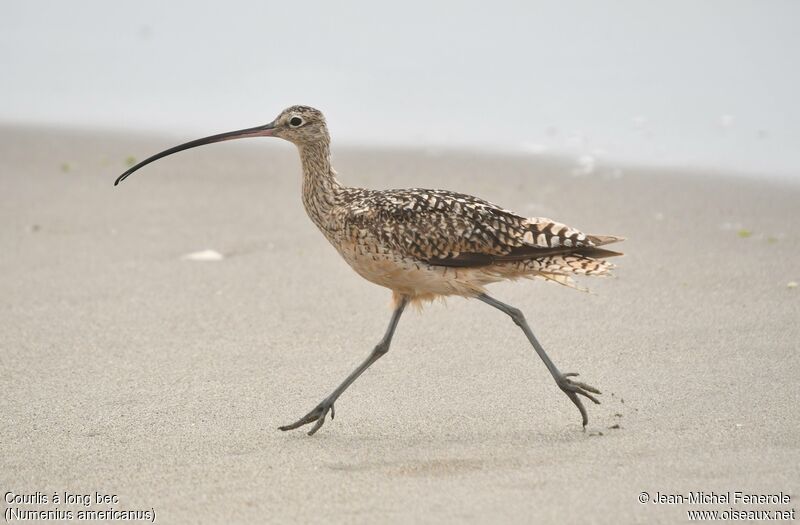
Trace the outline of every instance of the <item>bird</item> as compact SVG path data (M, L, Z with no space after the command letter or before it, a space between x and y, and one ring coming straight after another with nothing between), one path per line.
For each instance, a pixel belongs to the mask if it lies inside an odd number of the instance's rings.
M558 386L579 410L584 431L589 420L581 396L599 405L600 390L576 379L577 373L560 371L535 336L522 311L489 295L485 286L499 281L538 278L579 289L572 276L607 276L614 266L605 259L623 254L602 247L625 239L615 235L591 235L548 218L523 216L479 198L451 191L414 188L379 190L350 187L341 184L331 164L331 140L325 117L321 111L310 106L296 105L284 110L269 124L214 135L184 143L156 154L131 167L116 179L115 186L146 165L177 152L213 143L251 137L277 137L293 143L298 149L302 167L302 203L311 220L349 265L363 278L392 291L392 313L385 333L366 358L344 381L310 411L293 423L279 427L283 432L312 424L308 434L313 435L322 427L328 414L334 419L336 401L367 369L388 352L401 316L409 305L419 306L434 299L455 296L478 300L506 314L522 331Z

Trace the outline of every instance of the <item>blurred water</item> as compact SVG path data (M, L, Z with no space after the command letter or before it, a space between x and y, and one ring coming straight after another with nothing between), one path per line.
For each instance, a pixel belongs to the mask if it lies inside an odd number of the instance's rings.
M575 172L589 174L624 161L662 166L697 166L800 178L800 74L798 68L800 4L792 1L727 1L393 2L160 2L50 1L4 1L0 27L0 120L112 127L178 134L187 138L269 122L281 108L294 103L311 104L325 110L334 138L341 143L462 147L567 154L575 159Z

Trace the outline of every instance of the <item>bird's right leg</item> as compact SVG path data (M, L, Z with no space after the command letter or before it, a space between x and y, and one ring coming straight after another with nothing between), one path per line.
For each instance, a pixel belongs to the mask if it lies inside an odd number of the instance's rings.
M578 408L581 414L584 429L588 422L588 416L585 408L578 395L584 396L597 404L601 402L591 394L602 394L599 390L586 384L569 378L579 375L575 373L561 373L534 335L521 311L513 306L504 303L485 294L481 294L475 297L483 302L509 315L512 319L522 330L535 350L546 366L560 388Z
M381 357L388 352L392 338L400 318L408 302L408 297L402 296L394 311L390 323L383 337L364 362L360 365L327 397L307 414L292 424L279 427L282 431L292 430L309 423L316 422L308 433L309 436L315 434L323 424L326 416L330 410L332 420L335 416L334 403L343 392L370 366Z

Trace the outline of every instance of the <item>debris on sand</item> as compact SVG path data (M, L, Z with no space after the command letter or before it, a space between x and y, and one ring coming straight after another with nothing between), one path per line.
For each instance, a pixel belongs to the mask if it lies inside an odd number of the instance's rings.
M798 286L798 282L794 281L791 281L787 283L787 288L797 288Z
M186 254L181 257L183 260L198 261L220 261L224 259L224 255L214 250L210 249L199 251Z

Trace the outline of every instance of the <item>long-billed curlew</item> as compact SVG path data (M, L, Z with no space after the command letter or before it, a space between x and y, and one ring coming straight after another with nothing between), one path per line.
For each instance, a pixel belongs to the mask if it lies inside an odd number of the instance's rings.
M274 136L290 141L298 147L303 169L302 200L308 215L350 266L366 279L393 291L394 309L387 331L367 358L329 395L307 414L292 424L280 427L284 431L315 422L308 434L313 435L323 424L329 411L334 418L334 404L341 394L370 366L387 352L400 317L408 304L453 295L477 299L507 314L522 330L560 388L580 410L584 428L589 419L579 395L599 403L593 394L601 394L596 388L569 378L579 374L560 372L534 335L521 311L486 294L485 285L506 279L541 278L572 286L571 275L605 275L612 266L604 258L622 254L599 247L623 239L615 236L589 235L546 218L526 218L478 198L448 191L419 189L375 190L345 187L338 181L330 160L330 139L324 116L319 110L305 106L294 106L285 110L270 124L206 137L165 150L130 168L116 180L115 185L142 167L165 156L187 149L217 142L249 137Z

